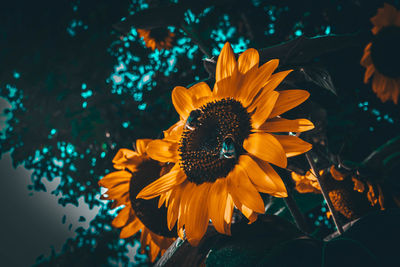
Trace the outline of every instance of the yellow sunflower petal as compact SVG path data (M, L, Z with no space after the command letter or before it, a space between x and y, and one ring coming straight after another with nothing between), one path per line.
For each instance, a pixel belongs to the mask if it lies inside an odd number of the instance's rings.
M254 211L260 213L264 213L264 203L259 193L254 186L250 181L245 171L241 165L236 165L232 171L228 175L227 179L228 179L227 183L229 192L232 197L236 205L235 199L238 199L240 202Z
M364 79L364 83L367 84L369 79L370 79L370 77L374 74L375 70L375 69L374 65L369 65L367 68L367 69L365 73Z
M283 197L287 197L287 193L286 188L280 176L279 175L269 163L262 160L254 157L254 159L252 156L252 158L264 172L275 184L278 188L277 191L270 193L272 196L281 198Z
M253 133L244 141L243 146L246 151L259 158L263 160L271 163L280 167L285 168L287 165L287 160L284 149L280 143L273 135L266 133Z
M238 71L244 74L245 73L253 67L256 66L258 66L259 62L259 54L257 50L252 48L248 49L241 54L238 59Z
M295 136L287 135L274 135L274 136L281 144L285 152L287 157L291 157L299 155L304 153L312 149L312 145Z
M232 49L229 43L230 42L227 42L222 49L220 54L218 57L216 68L216 82L217 82L232 75L233 71L235 68L237 63Z
M182 187L180 184L175 190L171 190L171 199L168 206L167 217L167 225L169 230L172 230L178 218L179 212L179 206L181 201L181 197L182 191L181 189Z
M145 253L146 246L151 242L149 242L150 240L149 229L147 227L143 227L142 230L140 237L141 249L141 253Z
M129 183L127 183L120 186L116 186L112 188L111 188L105 193L108 195L108 199L111 199L119 201L123 201L129 197Z
M224 219L225 214L228 195L226 179L219 179L214 182L210 190L209 195L210 198L208 204L209 215L212 222L215 228L219 233L226 234L226 223Z
M158 208L162 208L160 207L165 203L166 199L166 195L167 197L166 193L162 194L161 194L159 198L158 204Z
M152 242L151 242L149 246L150 251L149 255L151 263L152 262L154 262L156 258L160 251L160 249L157 245Z
M120 238L127 238L135 234L145 226L140 222L141 221L137 218L131 222L131 223L124 227L122 229L120 233Z
M194 108L191 94L190 93L186 88L181 86L176 86L172 92L172 101L175 108L178 113L183 119L187 119L190 113Z
M179 143L174 142L165 140L154 140L147 145L147 154L152 158L158 161L163 162L177 162L179 159L179 154L178 150L179 146Z
M225 226L225 232L227 235L231 235L231 231L230 227L232 222L233 211L234 209L234 205L232 197L230 194L228 194L226 204L224 216Z
M228 97L232 97L236 98L237 92L238 94L237 88L238 88L233 81L234 80L230 77L227 77L227 78L219 80L220 81L216 82L216 89L213 90L218 90L214 93L214 97L218 99L220 99Z
M125 161L125 160L134 156L138 156L138 153L132 150L124 148L120 149L119 149L117 153L114 157L112 161L114 163L119 163L121 160Z
M248 71L245 76L245 81L243 81L241 90L243 91L240 96L243 103L246 108L252 102L255 97L259 92L268 82L271 75L276 68L279 64L279 60L275 59L271 60L264 64L254 72Z
M136 166L140 164L143 160L143 156L139 155L140 154L136 152L128 149L123 148L118 151L116 155L113 159L114 168L117 169L122 170L126 168L132 171L132 172L136 171Z
M186 221L186 217L191 216L188 209L190 201L191 198L193 194L193 190L194 190L196 185L193 183L186 180L182 185L182 192L181 199L179 207L178 221L177 228L179 229L183 228L184 225Z
M206 232L209 220L208 211L208 198L210 187L210 183L204 183L200 185L196 185L189 203L188 212L191 216L186 216L185 227L186 234L188 240L191 245L197 246L200 241Z
M249 224L253 223L257 218L257 213L256 213L251 209L244 205L238 197L239 196L232 196L233 201L237 209L239 209L245 217L249 220Z
M146 150L146 146L153 140L151 139L137 139L136 142L136 150L139 155L141 155L145 154Z
M305 101L309 96L310 95L307 91L303 90L285 90L279 92L279 96L275 104L275 106L269 117L270 118L276 117L277 116L299 105Z
M330 169L330 173L333 178L338 181L343 181L346 175L344 174L343 174L337 170L336 169L333 164Z
M248 225L249 224L250 224L257 220L258 216L258 214L254 212L252 211L254 210L249 209L249 208L242 204L241 208L240 209L241 211L249 221Z
M130 210L131 210L131 206L127 206L123 208L113 220L111 224L112 224L113 227L120 228L126 224L129 218Z
M201 83L198 83L189 88L189 91L192 96L193 102L198 99L205 97L211 96L212 93L210 88L207 83L203 82L199 82Z
M294 70L285 70L287 71L283 71L273 74L270 78L268 82L264 87L264 90L272 90L276 88L287 76L289 74Z
M268 132L302 132L314 129L314 126L312 122L306 119L300 119L290 120L282 118L274 118L267 121L258 128L258 130Z
M137 198L150 199L155 197L169 190L173 187L178 185L185 181L186 177L185 173L181 170L178 164L176 164L171 170L171 171L158 179L141 190L137 196Z
M98 181L98 185L109 189L115 186L125 183L129 183L132 176L132 174L126 171L116 171L108 174Z
M281 197L286 195L287 197L287 192L283 182L279 176L267 162L264 165L262 169L250 156L246 155L240 156L238 164L241 165L246 172L251 181L254 185L258 191L269 194L275 196Z
M164 140L167 141L175 142L175 143L179 142L180 139L182 134L185 123L185 120L179 120L178 122L173 125L168 129L165 131L163 131L164 135Z
M275 104L279 96L279 93L275 91L272 91L268 94L264 95L262 99L257 103L259 103L253 115L251 116L252 126L254 129L258 129L260 125L261 125L266 121L274 107Z

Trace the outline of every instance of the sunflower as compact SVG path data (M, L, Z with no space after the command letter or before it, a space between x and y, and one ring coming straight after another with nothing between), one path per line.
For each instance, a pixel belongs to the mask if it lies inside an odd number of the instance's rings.
M400 12L394 7L385 3L383 8L378 9L378 14L370 19L374 26L372 30L374 37L373 41L368 44L364 50L364 54L361 60L361 65L366 68L364 79L364 83L367 83L369 79L373 76L372 83L372 88L383 103L391 99L396 105L398 102L398 98L400 91L400 69L399 65L400 59Z
M163 252L171 245L174 240L174 233L167 229L166 222L166 209L159 209L156 200L137 200L136 195L143 187L161 176L170 169L165 164L161 164L149 158L144 149L151 140L149 139L143 139L136 142L136 151L121 148L113 159L114 167L120 171L113 172L107 175L99 181L99 185L108 189L106 193L102 195L102 199L113 200L113 208L124 205L123 209L120 210L116 218L112 221L112 225L117 228L122 228L120 234L120 238L129 238L141 230L141 236L140 241L143 254L146 247L149 246L149 255L151 262L154 262L158 254Z
M315 176L311 170L307 171L305 175L300 175L294 172L291 173L292 179L296 182L296 186L295 187L298 192L303 193L320 193L321 189L318 181L316 176ZM322 169L320 173L321 176L324 172Z
M164 49L168 50L172 47L172 43L173 39L175 36L175 34L167 29L163 28L155 28L153 29L148 29L150 30L142 29L137 29L137 33L138 32L140 37L144 40L146 47L150 48L154 51L156 49L160 50Z
M364 182L358 177L348 172L339 171L333 164L329 169L329 171L322 170L319 172L323 180L330 199L331 199L334 209L342 214L342 215L351 220L359 218L368 212L377 208L377 202L381 208L384 209L383 196L381 186L378 184L373 184L368 181ZM297 191L301 193L307 193L311 192L319 194L321 189L316 177L314 175L311 170L304 175L300 175L292 172L292 177L296 184Z
M232 213L235 205L251 222L257 219L257 214L264 214L264 204L259 192L266 193L278 197L287 197L287 191L280 177L269 163L285 168L287 164L287 157L296 156L311 149L311 145L295 136L281 134L285 132L301 132L309 130L315 126L307 119L288 120L280 117L281 114L299 105L309 97L309 92L302 90L288 90L279 92L274 90L291 71L285 71L272 74L279 64L279 60L272 60L259 67L259 55L256 49L248 49L236 60L230 44L226 43L219 56L216 68L216 81L213 91L203 82L196 84L188 89L178 86L172 91L172 102L180 117L179 121L164 133L164 139L152 141L147 148L148 155L157 161L175 163L170 172L146 187L137 196L141 198L148 199L164 194L162 200L168 208L168 225L169 229L177 222L178 229L184 228L188 241L196 246L204 234L210 219L218 232L229 235L232 218Z

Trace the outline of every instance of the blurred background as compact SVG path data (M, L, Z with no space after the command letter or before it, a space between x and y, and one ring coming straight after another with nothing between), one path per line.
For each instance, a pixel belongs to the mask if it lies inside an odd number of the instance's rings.
M0 196L3 213L0 220L1 244L0 253L4 266L56 266L148 265L147 257L137 252L139 245L136 236L123 240L119 240L119 230L110 227L116 211L110 211L110 203L100 200L101 189L96 182L112 170L111 160L120 148L131 148L137 138L156 138L179 118L171 102L171 91L176 85L187 86L210 78L203 59L217 56L225 41L231 43L235 53L239 53L250 47L261 49L305 37L332 35L355 36L337 45L315 47L314 52L296 62L285 59L281 69L294 68L298 75L289 80L287 86L295 85L311 92L311 100L324 110L323 124L328 147L332 152L350 161L360 161L375 149L400 132L400 109L391 102L383 104L372 91L370 85L362 83L365 69L359 64L372 27L370 20L384 1L325 1L225 0L211 1L123 0L119 1L95 0L43 0L39 1L9 1L2 3L0 31L0 98L1 122L0 151L1 155ZM317 231L329 231L332 225L325 215L326 209L320 196L300 197L304 212ZM136 31L141 28L154 30L157 38L162 39L171 36L170 47L151 49ZM398 7L400 1L385 1ZM284 206L277 203L277 210Z

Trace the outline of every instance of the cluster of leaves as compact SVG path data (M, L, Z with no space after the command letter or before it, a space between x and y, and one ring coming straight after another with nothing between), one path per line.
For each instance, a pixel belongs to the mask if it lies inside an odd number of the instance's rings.
M177 119L170 98L171 89L178 85L187 85L209 77L202 65L203 53L216 56L224 43L229 40L237 53L249 47L261 48L273 46L305 35L310 37L327 34L346 34L363 31L368 32L371 26L369 19L383 3L382 1L331 1L327 2L303 1L225 1L205 1L195 4L190 1L149 1L139 0L119 2L86 0L78 1L69 0L55 1L46 0L38 2L26 1L22 9L10 0L0 12L4 22L0 26L0 59L5 69L0 72L0 96L8 100L13 107L5 112L9 115L7 127L0 140L0 154L11 152L14 166L21 165L33 170L31 190L45 190L42 180L61 176L61 182L53 193L61 195L60 204L77 204L82 195L89 206L104 205L98 197L100 191L97 182L103 175L112 170L111 160L120 147L131 148L136 138L155 138ZM359 63L366 42L361 38L358 43L322 50L300 62L291 62L283 57L289 67L305 71L309 78L295 85L312 91L312 102L319 104L326 114L326 132L331 150L346 159L360 161L374 149L400 131L400 114L391 102L383 105L375 96L369 86L362 83L363 70ZM84 254L87 265L100 265L111 258L114 262L130 262L125 256L127 242L118 242L118 231L106 229L113 218L103 210L92 222L88 231L79 230L77 239L68 241L60 255L53 254L48 263L61 262L72 266L74 260L81 260ZM159 8L157 15L140 21L142 27L150 26L167 27L176 34L175 46L169 51L153 51L145 47L132 24L132 16L153 8ZM316 81L315 74L329 73L332 81L327 85ZM324 89L335 86L338 98Z

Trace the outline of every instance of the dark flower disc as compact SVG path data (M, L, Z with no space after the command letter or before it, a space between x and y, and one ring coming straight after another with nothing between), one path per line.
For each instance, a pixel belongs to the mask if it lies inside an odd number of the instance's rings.
M210 102L196 110L193 110L188 118L181 138L179 151L181 159L180 164L186 175L188 180L197 184L201 184L205 182L213 182L219 178L226 177L228 173L232 170L237 162L239 156L244 153L243 146L243 141L249 136L251 129L250 115L240 102L231 98L227 98L221 100Z
M147 200L141 199L136 199L137 194L146 186L158 179L162 173L162 168L159 163L151 159L143 161L138 167L138 170L132 174L129 191L131 204L136 215L145 226L153 232L161 236L168 237L176 237L177 235L176 227L170 231L167 225L167 209L163 205L159 210L158 205L159 197Z
M371 50L371 57L374 65L379 72L388 77L395 78L400 78L400 27L392 26L382 28L376 36L372 43Z

